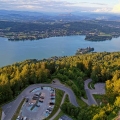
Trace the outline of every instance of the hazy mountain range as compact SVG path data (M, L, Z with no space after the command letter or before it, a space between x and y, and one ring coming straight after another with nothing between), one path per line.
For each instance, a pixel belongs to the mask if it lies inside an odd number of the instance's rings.
M120 14L116 14L102 13L83 12L79 12L65 13L57 13L49 12L51 13L47 12L36 12L20 11L12 11L4 10L0 10L0 20L4 20L17 21L35 21L50 20L56 20L71 21L86 20L109 20L120 21Z

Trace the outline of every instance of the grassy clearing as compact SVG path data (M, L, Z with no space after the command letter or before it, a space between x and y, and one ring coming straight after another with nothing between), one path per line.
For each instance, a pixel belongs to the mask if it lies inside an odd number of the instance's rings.
M100 95L96 94L98 95L94 94L93 95L93 96L97 102L99 106L101 103L104 104L103 101L105 100L106 102L104 95Z
M61 102L64 94L64 91L56 89L56 96L55 105L53 110L51 114L46 118L43 120L48 120L57 112L60 107Z
M79 99L76 95L76 99L79 106L82 107L88 106L83 100L82 101L80 97Z
M91 89L95 89L94 84L95 83L91 82L88 84L88 88Z
M70 102L68 94L66 94L64 102Z
M2 114L2 108L0 108L0 120L1 120Z
M105 34L107 33L100 32L100 35L98 36L112 36L109 34Z
M12 120L16 120L17 116L19 115L21 108L25 100L25 98L24 98L18 107L13 117L12 116Z

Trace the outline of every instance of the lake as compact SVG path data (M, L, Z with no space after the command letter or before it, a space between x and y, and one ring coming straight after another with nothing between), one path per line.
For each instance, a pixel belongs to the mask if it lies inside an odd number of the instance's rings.
M53 56L69 56L74 55L77 49L79 48L94 47L95 51L97 52L101 52L105 51L109 52L118 51L120 50L120 38L114 38L111 40L96 42L92 42L84 40L85 36L65 36L63 37L53 37L39 40L29 41L30 40L24 41L9 41L7 40L9 39L0 37L0 67L4 66L17 62L23 61L27 59L38 59L49 58Z

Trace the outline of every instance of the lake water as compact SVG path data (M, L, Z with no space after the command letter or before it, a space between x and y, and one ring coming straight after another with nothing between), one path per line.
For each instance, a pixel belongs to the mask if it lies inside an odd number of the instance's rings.
M9 42L7 38L4 38L0 37L0 67L4 66L17 62L23 61L27 59L38 59L49 58L53 56L69 56L74 55L77 49L80 48L85 48L89 46L94 48L96 52L100 52L107 51L107 52L118 51L120 50L120 38L113 38L112 40L97 42L84 41L85 36L65 36L63 37L53 37L39 40L29 41L30 40L24 41L13 41L15 42L10 41Z

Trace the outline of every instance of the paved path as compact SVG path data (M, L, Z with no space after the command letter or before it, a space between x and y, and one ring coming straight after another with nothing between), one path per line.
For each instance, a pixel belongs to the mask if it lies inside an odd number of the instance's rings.
M85 81L84 82L84 89L85 89L88 100L88 105L93 105L93 104L97 105L97 103L93 97L91 93L89 87L88 89L88 84L93 80L89 79Z
M59 108L57 112L55 114L50 120L54 120L55 117L60 113L61 109ZM66 96L66 93L65 93L62 100L61 105L62 105Z
M5 117L5 113L3 111L2 114L1 120L4 120Z
M34 84L32 85L31 85L28 87L22 92L21 93L17 98L17 99L13 101L10 105L10 107L6 107L4 106L2 107L4 112L6 113L4 114L6 115L4 119L5 120L11 120L12 117L17 109L19 105L23 99L23 98L27 97L30 93L30 91L38 87L45 86L56 88L61 90L65 91L65 93L69 95L70 101L74 106L79 106L77 103L76 98L73 92L70 88L68 88L65 86L61 84L62 85L54 84ZM5 111L10 111L8 112Z
M85 81L84 82L84 89L85 89L88 100L88 105L94 105L92 104L97 105L97 103L94 98L92 94L105 94L105 83L99 83L95 84L95 89L90 89L89 90L88 85L92 80L93 79L89 79Z

